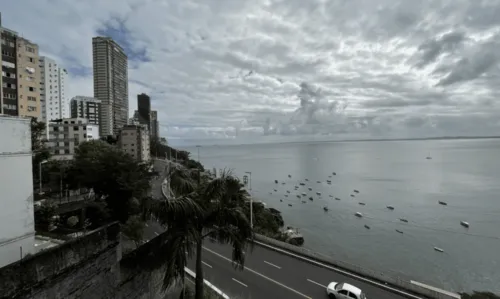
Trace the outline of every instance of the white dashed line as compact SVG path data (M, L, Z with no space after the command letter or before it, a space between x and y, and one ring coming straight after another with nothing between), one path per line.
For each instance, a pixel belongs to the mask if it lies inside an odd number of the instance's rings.
M160 234L156 232L155 233L157 237L158 235Z
M203 264L210 268L212 268L212 266L203 261L202 262Z
M265 263L278 269L280 269L282 268L276 265L271 263L264 260L264 264Z
M247 285L233 278L232 279L232 280L240 284L245 287L249 287Z
M322 287L327 288L327 287L319 283L309 279L306 280L312 283Z

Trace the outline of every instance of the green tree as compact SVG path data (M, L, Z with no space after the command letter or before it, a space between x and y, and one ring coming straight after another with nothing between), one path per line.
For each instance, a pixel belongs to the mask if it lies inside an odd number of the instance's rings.
M207 238L211 238L222 244L232 244L233 254L233 263L236 268L242 269L245 261L244 250L249 244L248 239L253 237L253 232L243 207L248 201L248 193L243 189L239 180L228 172L223 172L219 178L213 179L206 177L202 178L198 169L194 170L178 165L171 168L169 175L170 184L173 191L181 198L188 199L196 203L200 210L194 217L182 218L169 214L168 210L152 206L147 213L157 219L166 227L169 239L166 243L164 253L168 261L164 279L164 286L168 287L179 277L183 277L187 259L195 253L196 265L195 293L197 299L203 298L203 285L202 250L203 241ZM188 251L188 257L184 253Z
M138 209L138 202L146 196L150 190L150 180L151 176L149 164L141 163L134 160L131 156L116 148L102 141L89 141L81 144L76 150L73 162L73 177L78 180L81 185L88 188L92 188L97 198L104 198L112 218L118 220L123 223L127 222L128 217Z
M36 184L39 183L40 178L39 176L40 164L41 162L50 158L50 153L46 146L46 142L45 135L46 125L44 122L40 122L35 118L31 118L31 137L32 161L32 170L33 178L35 186L39 186Z
M37 231L41 230L42 231L49 231L50 228L53 223L54 225L54 216L56 216L57 215L56 210L56 205L49 202L44 202L40 205L36 205L34 210L35 227Z
M140 246L141 243L143 239L143 233L145 225L145 224L139 216L135 215L129 218L126 223L122 225L122 231L125 235L126 236L135 243L136 247Z

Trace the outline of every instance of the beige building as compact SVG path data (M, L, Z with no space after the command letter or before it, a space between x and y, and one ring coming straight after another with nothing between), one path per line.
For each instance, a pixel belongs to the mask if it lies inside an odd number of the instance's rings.
M65 118L60 121L48 123L48 146L49 150L53 156L53 159L65 160L73 158L76 149L81 142L92 140L98 140L100 136L99 133L99 128L97 125L89 124L87 119L81 118Z
M19 116L24 116L40 118L41 116L40 91L40 83L41 79L39 63L38 45L31 42L23 38L18 37L16 40L17 54L17 72L18 106Z
M135 160L144 162L150 160L150 146L149 133L147 129L144 125L128 125L123 127L120 133L119 138L119 145L122 150L127 153L131 155Z

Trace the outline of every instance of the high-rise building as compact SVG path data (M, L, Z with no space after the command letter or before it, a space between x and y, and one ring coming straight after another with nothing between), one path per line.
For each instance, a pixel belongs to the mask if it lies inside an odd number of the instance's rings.
M150 160L150 149L149 136L148 131L145 125L126 125L121 131L119 137L118 143L121 149L125 152L129 154L135 159L139 161L145 162Z
M38 46L30 41L21 37L15 32L6 28L0 27L2 50L1 60L2 64L2 91L0 100L1 104L1 112L6 115L34 117L38 118L41 116L40 97L40 71L38 63L39 58L38 53Z
M150 134L152 139L157 141L159 138L159 123L158 119L157 112L156 110L152 110L151 113L151 118L150 122L151 126Z
M39 65L41 74L40 91L40 97L42 110L41 115L42 120L47 123L54 120L69 117L68 104L65 94L65 86L67 78L67 71L64 69L53 60L47 57L42 56L39 60Z
M99 113L101 105L101 101L97 99L92 97L80 96L76 96L71 99L70 107L71 113L71 118L84 118L88 120L89 124L99 125Z
M113 39L106 37L94 37L92 41L93 47L93 67L94 97L101 101L101 108L99 114L99 119L100 135L105 136L112 135L117 136L122 128L127 125L128 117L128 60L124 51Z
M76 149L81 142L92 140L99 140L99 129L97 125L89 124L87 119L79 118L66 118L53 122L51 122L48 127L48 134L49 136L47 145L53 159L65 160L72 159Z
M138 107L137 114L139 123L145 125L148 129L148 131L151 131L150 125L151 111L151 104L150 97L146 94L142 93L142 94L137 95L137 103Z

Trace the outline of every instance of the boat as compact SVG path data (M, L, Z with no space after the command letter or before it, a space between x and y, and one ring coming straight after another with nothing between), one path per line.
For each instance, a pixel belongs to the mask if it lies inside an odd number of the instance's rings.
M336 172L331 173L334 175L336 175Z
M366 225L363 226L367 229L370 229L370 226Z
M355 193L359 193L359 190L354 189L353 192Z
M301 198L301 196L300 195L296 195L297 198Z
M336 197L335 196L335 200L342 200L340 198Z
M468 222L464 221L461 221L460 224L465 227L468 228L470 227L468 226L470 226Z
M309 200L313 201L313 197L309 197Z
M285 196L286 197L288 197L287 193Z
M329 195L329 197L333 198L333 195Z
M317 195L321 195L321 192L316 192Z
M324 206L326 207L323 207L324 211L328 211L328 207Z
M308 188L309 191L312 191L312 188Z
M356 196L352 194L349 196L354 197Z
M392 210L394 210L394 207L389 205L388 207L387 205L387 209Z
M326 179L327 183L331 183L331 180L327 180Z
M396 233L397 232L401 234L403 234L403 231L396 229Z
M363 217L362 213L358 212L356 212L355 215L356 216L361 218L362 217Z
M303 186L306 184L301 182L300 185Z
M447 203L442 201L438 201L439 204L444 205L445 205L446 207Z
M408 220L404 218L399 218L399 220L403 222L408 223Z
M290 191L288 190L285 192L290 193Z
M321 183L321 181L317 181L317 183Z
M292 204L288 204L288 206L292 207Z
M365 203L361 202L359 202L359 205L363 205L361 206L367 205Z
M305 181L309 181L306 177Z
M434 250L440 252L444 252L444 250L440 248L436 247L434 247Z
M302 203L306 203L306 201L301 201Z
M327 177L331 178L333 176L330 175Z
M277 192L277 189L274 189L274 192Z
M292 177L289 173L288 177L291 178Z
M284 185L287 183L283 182L280 184Z
M278 180L275 180L275 184L278 184Z
M283 199L280 199L280 202L283 202Z
M302 193L302 196L306 196L307 194L306 193Z
M294 245L300 246L304 244L304 239L302 235L298 230L298 229L288 226L283 232L286 238L286 242L291 244Z

